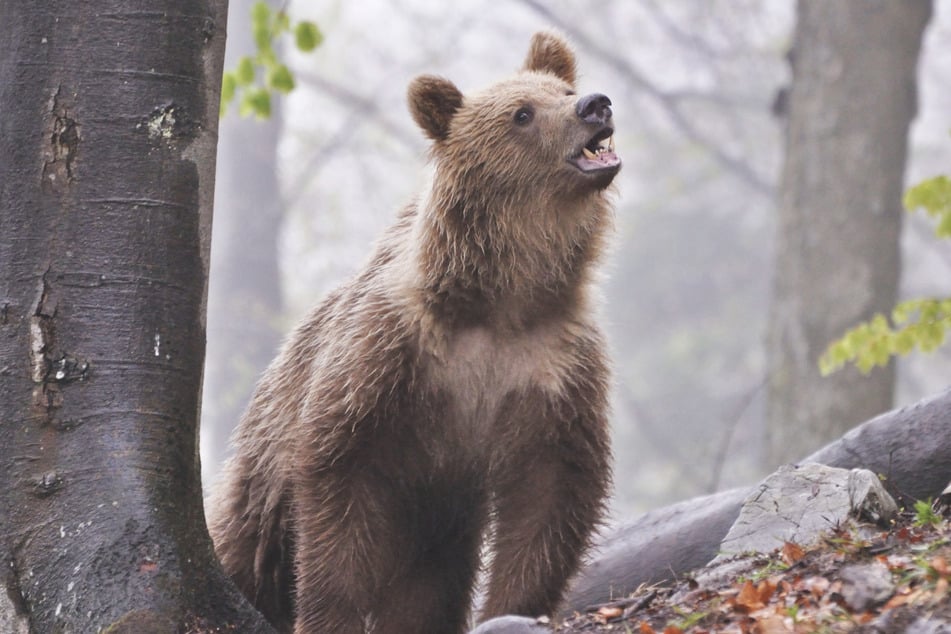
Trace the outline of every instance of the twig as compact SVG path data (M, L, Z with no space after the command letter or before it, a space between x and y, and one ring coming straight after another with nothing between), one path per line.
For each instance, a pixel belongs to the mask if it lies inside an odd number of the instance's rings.
M574 40L600 57L642 91L657 101L673 124L687 139L705 149L718 163L743 181L755 192L771 199L774 194L774 187L758 174L745 162L723 151L714 140L703 134L681 110L679 102L668 93L661 90L649 80L645 74L632 63L618 56L599 44L585 33L561 18L538 0L518 0L523 4L569 35Z
M716 492L719 487L729 448L732 444L740 422L756 398L766 385L767 379L763 378L741 401L735 413L732 417L726 434L717 451L714 461L712 477L708 489L709 493Z

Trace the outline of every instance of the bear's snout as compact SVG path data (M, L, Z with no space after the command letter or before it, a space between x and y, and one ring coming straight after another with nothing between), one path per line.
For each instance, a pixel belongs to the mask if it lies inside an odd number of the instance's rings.
M606 95L598 93L593 93L583 97L576 103L576 112L579 117L587 123L595 123L604 125L612 118L611 101Z

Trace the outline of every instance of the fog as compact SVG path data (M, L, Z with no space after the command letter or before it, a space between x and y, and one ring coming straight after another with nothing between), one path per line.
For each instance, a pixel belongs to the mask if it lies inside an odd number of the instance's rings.
M232 336L257 316L257 310L233 309L234 284L247 282L268 259L277 263L278 284L265 282L258 295L275 313L262 321L268 359L281 335L329 290L352 274L368 257L374 240L424 181L427 143L407 112L404 90L414 75L432 73L451 78L464 93L486 86L520 67L532 33L543 28L562 31L575 46L580 74L579 93L604 92L614 102L616 147L625 165L615 181L616 214L613 247L603 264L602 312L614 359L615 519L697 494L755 481L763 473L759 464L764 422L765 332L771 286L777 187L783 151L783 123L774 106L791 79L786 57L795 18L795 3L746 0L643 0L600 2L361 0L357 2L291 2L287 8L293 17L315 20L327 38L312 54L284 50L297 78L297 89L276 101L277 119L264 124L229 114L222 126L209 304L209 351L203 407L202 452L204 481L212 483L225 452L227 436L263 367L240 354L252 335ZM948 171L951 160L951 12L947 3L936 3L919 67L919 114L912 129L906 183ZM951 257L922 214L904 215L902 296L947 295ZM946 386L951 375L951 354L947 348L927 357L916 354L900 362L896 405L911 403ZM277 189L259 211L278 230L275 249L255 237L234 238L247 218L234 201L256 200L273 174ZM227 66L242 52L248 5L233 1ZM269 143L274 157L252 178L227 178L227 172ZM253 148L243 135L257 126Z

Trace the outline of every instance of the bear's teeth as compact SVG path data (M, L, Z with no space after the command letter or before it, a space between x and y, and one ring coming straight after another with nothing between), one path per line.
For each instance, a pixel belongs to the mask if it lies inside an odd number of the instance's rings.
M584 155L589 159L596 159L597 155L586 147L584 147L583 150Z
M614 142L613 135L612 136L608 138L608 149L613 152L615 150L615 146Z

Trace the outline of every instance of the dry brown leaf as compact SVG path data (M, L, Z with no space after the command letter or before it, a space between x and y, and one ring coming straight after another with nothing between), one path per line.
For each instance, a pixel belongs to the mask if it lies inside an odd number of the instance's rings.
M882 606L882 610L886 611L908 604L912 596L908 588L901 588Z
M819 598L827 592L831 584L828 578L820 576L814 576L808 578L803 581L803 587L811 593L814 597Z
M605 619L611 619L620 617L623 613L623 609L619 607L615 606L603 606L597 610L597 614Z
M786 620L782 615L772 614L758 619L752 631L757 634L781 634L793 631L790 625L787 625Z
M768 603L776 588L776 583L768 579L762 581L756 588L758 599L764 605Z
M641 622L639 626L639 630L641 634L656 634L656 633L652 626L645 622Z
M781 550L781 559L788 565L792 565L798 562L805 556L805 552L802 547L795 543L786 541Z
M942 576L936 583L934 591L933 601L936 603L945 600L949 590L949 580L946 576Z
M944 556L938 555L931 559L930 566L942 577L948 577L951 572L947 561Z
M735 600L735 610L748 613L763 607L764 603L760 598L759 593L751 580L746 580Z
M857 615L853 613L852 617L853 621L859 624L866 624L872 621L877 616L873 613L867 611Z

